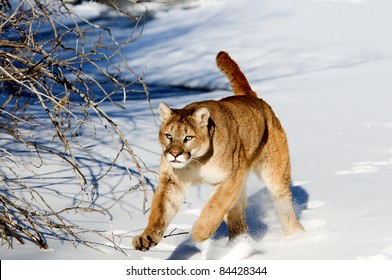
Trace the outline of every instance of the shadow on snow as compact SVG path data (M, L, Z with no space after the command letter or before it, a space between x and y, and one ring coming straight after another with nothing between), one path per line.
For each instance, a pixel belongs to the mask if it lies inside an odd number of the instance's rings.
M263 188L248 198L248 206L246 210L248 229L248 234L255 240L260 240L265 236L269 229L268 223L265 221L269 212L274 210L273 202L268 190ZM174 251L168 259L174 260L183 259L188 259L197 254L201 253L200 249L195 244L190 237L179 245ZM303 210L307 209L307 204L309 199L309 195L305 189L301 186L291 186L291 189L293 197L293 204L296 215L300 219ZM219 240L224 238L228 238L228 231L225 222L222 223L215 233L212 238L214 240Z

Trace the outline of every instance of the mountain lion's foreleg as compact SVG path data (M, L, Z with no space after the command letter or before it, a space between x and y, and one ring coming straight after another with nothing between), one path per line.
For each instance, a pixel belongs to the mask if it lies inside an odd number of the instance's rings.
M147 226L141 235L135 237L132 242L135 249L144 251L149 250L149 248L158 244L162 238L163 234L171 220L176 214L184 198L185 190L175 179L166 174L162 174L159 185L152 202Z
M242 185L244 181L244 174L239 174L234 177L229 179L225 182L217 185L215 188L214 192L209 200L202 210L199 218L196 222L193 228L192 233L192 238L196 241L201 242L209 238L214 233L221 223L225 215L229 209L233 206L241 192Z

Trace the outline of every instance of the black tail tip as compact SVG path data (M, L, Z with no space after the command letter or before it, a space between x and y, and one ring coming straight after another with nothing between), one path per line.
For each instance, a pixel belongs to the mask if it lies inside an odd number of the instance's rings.
M219 68L222 69L223 66L227 64L231 62L232 62L232 60L228 53L224 51L220 51L217 55L216 58L216 62Z
M217 54L216 59L218 60L223 57L229 57L228 53L224 51L221 51Z

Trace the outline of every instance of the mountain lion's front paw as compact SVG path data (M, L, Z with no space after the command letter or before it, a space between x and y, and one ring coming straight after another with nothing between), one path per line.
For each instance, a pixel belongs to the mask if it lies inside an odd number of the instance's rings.
M135 250L146 251L155 246L159 243L162 238L162 234L161 234L154 232L143 232L142 234L133 238L132 244Z

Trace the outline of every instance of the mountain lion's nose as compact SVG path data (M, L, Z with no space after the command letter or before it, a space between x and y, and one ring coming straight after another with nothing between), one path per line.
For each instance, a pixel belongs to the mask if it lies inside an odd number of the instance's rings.
M171 151L170 154L176 158L176 157L182 153L175 151Z

